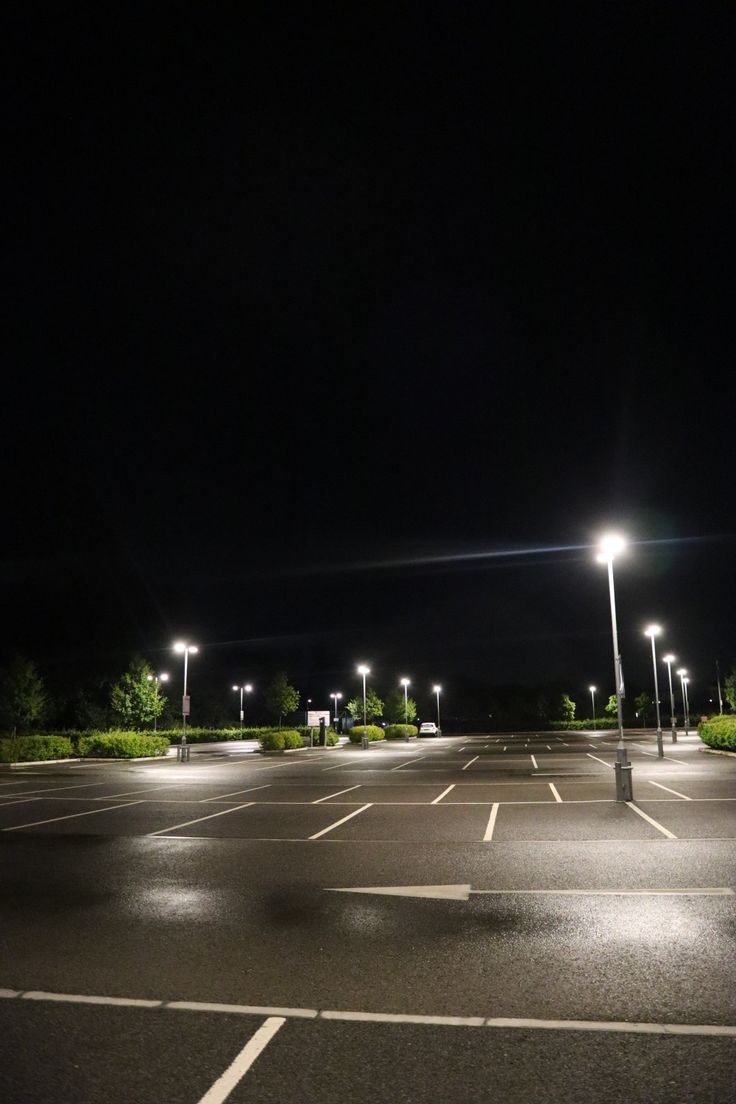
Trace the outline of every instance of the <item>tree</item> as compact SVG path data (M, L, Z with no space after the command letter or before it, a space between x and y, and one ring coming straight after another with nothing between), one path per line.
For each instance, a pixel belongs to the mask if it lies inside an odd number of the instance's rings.
M415 720L417 713L417 708L415 700L409 696L406 700L406 710L405 705L404 691L400 689L396 689L389 694L385 702L384 712L388 722L394 724L411 723ZM360 703L360 715L362 719L362 697Z
M575 717L576 704L566 693L562 693L558 707L559 719L563 721L573 721Z
M617 714L617 698L615 694L610 695L607 705L604 708L604 712L609 715L613 716Z
M278 719L280 726L284 716L294 713L299 708L300 698L299 692L289 684L286 672L278 672L267 688L264 695L264 706L268 715Z
M110 696L110 706L117 721L123 728L142 729L151 726L164 710L165 700L160 684L154 679L152 668L141 658L133 658L128 670L112 688Z
M723 695L731 709L736 712L736 665L725 677L723 685Z
M372 722L383 716L384 704L373 689L368 688L366 694L366 708L365 710L367 722ZM347 704L347 709L354 721L362 723L364 712L363 699L362 694L350 700ZM402 695L402 710L403 708L403 693Z
M637 714L643 718L645 724L653 703L651 697L645 692L643 692L635 698L635 705Z
M42 721L48 706L48 699L43 682L34 662L18 655L3 673L0 683L0 716L4 726L11 729L13 733L26 730Z

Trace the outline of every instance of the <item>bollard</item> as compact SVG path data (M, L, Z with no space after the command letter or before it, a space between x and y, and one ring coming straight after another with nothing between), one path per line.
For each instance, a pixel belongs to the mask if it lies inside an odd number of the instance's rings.
M190 761L190 755L191 749L189 745L185 744L180 744L177 748L177 761L189 763Z
M362 746L362 750L369 750L370 742L367 736L363 735L361 741Z
M632 765L628 762L627 756L625 748L623 751L617 749L617 761L615 765L616 800L622 802L629 802L633 801L633 780L632 776L633 770Z
M657 734L657 739L658 757L662 758L664 757L663 742L663 737L661 729L658 729Z

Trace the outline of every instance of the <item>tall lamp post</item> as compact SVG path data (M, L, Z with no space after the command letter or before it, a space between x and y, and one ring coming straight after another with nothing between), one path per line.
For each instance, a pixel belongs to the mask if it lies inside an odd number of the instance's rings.
M240 693L240 727L242 731L244 720L244 695L252 692L253 688L251 684L245 684L240 686L236 685L232 687L233 691Z
M409 725L408 724L408 687L410 684L410 680L407 678L401 678L400 683L404 689L405 709L405 724Z
M440 685L435 684L433 687L433 692L436 696L437 724L438 732L441 732L440 713L440 694L442 689Z
M661 724L657 666L655 638L661 633L661 627L654 624L650 624L645 631L645 635L651 638L651 644L654 682L655 702L657 725L657 739L658 755L661 759L664 756Z
M593 729L596 730L596 723L595 700L595 696L597 688L594 686L590 686L589 689L591 695L592 703Z
M363 698L363 723L364 731L362 739L362 749L367 750L369 746L369 741L365 730L367 723L367 708L366 685L366 677L370 672L370 668L364 664L360 664L357 669L358 673L362 676Z
M182 707L182 738L181 742L182 746L186 746L186 720L190 713L190 699L187 691L188 681L188 655L193 655L198 653L199 647L180 641L175 643L174 648L175 652L184 656L184 673Z
M690 678L686 675L683 679L684 694L686 714L686 735L689 735L690 720L689 705L689 686Z
M329 695L334 701L334 718L335 724L338 720L338 700L342 698L342 693L338 692L334 692Z
M676 672L680 679L681 687L681 693L683 704L683 720L686 736L689 735L689 727L688 704L686 686L687 669L681 668Z
M147 676L147 680L155 682L157 685L163 682L167 682L170 676L166 673L161 673L157 675L149 674ZM154 716L154 732L157 731L157 716Z
M607 564L611 620L615 684L619 737L616 752L615 776L616 780L616 801L633 801L632 768L628 761L626 748L623 739L623 717L622 708L623 680L621 658L619 649L615 598L613 562L617 554L623 551L626 543L622 537L615 535L607 535L600 541L600 551L597 557L598 562Z
M673 694L672 671L671 665L677 658L672 654L668 654L663 657L663 661L667 665L671 713L670 713L672 742L676 744L677 738L674 693Z
M723 703L721 686L720 675L720 668L719 661L717 658L716 663L717 685L718 698L719 706L719 712L722 716L723 712Z

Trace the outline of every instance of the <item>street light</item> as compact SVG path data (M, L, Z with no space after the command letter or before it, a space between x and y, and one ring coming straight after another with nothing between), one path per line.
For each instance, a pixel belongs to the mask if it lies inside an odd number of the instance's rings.
M663 657L663 662L667 664L671 712L671 734L673 743L677 742L676 720L675 713L675 706L672 679L672 671L671 666L676 658L673 654L668 654Z
M617 760L615 765L616 787L616 801L633 801L632 768L628 761L626 748L623 739L623 720L622 705L623 683L621 660L618 641L613 566L614 557L624 550L626 543L624 539L618 535L610 534L601 539L597 562L607 564L609 589L616 696L619 736L616 752Z
M154 681L157 685L162 682L166 682L170 679L168 673L161 673L157 675L147 674L147 681ZM154 732L157 732L157 716L154 714Z
M400 678L400 684L404 687L405 709L405 724L409 725L408 724L408 687L410 684L410 680L407 678Z
M658 675L657 668L655 639L662 631L660 626L655 624L650 624L645 631L645 635L650 637L651 641L652 657L654 681L656 717L657 721L657 739L658 755L660 758L664 756L660 712L660 707L658 685Z
M683 715L685 731L686 736L689 735L689 715L687 691L686 687L687 681L687 669L681 668L675 673L680 677L682 698L683 702Z
M599 687L587 687L590 692L590 701L593 706L593 731L596 732L596 691Z
M370 668L366 665L362 664L358 666L357 671L362 677L363 689L363 723L365 729L367 722L366 691L366 677L370 672Z
M251 684L246 684L239 686L235 684L232 688L235 692L239 691L240 695L240 727L242 731L244 720L244 693L247 694L252 692L253 688Z
M182 746L186 745L186 719L190 714L190 699L187 692L188 668L188 655L193 655L198 653L198 647L187 643L179 641L174 644L174 652L184 655L184 675L182 705L182 738L181 742Z
M441 731L440 716L440 694L442 689L440 685L433 685L433 692L436 696L437 720L437 724L438 732Z
M336 723L338 720L338 708L337 701L343 697L342 693L338 692L334 692L329 695L334 701L334 712L335 714L334 719Z

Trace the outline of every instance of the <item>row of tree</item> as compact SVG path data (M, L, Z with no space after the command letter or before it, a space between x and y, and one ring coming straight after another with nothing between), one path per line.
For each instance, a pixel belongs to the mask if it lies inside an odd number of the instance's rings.
M53 724L57 727L103 729L116 725L134 729L150 729L157 724L169 726L179 720L178 703L168 698L149 664L144 659L134 658L126 672L115 681L85 688L63 703L53 702L34 661L17 656L0 674L0 728L5 731L23 732ZM486 715L491 727L497 730L516 727L542 725L575 719L576 703L568 694L555 687L496 687L485 696L490 708ZM418 718L417 702L412 696L405 699L403 690L395 687L383 699L374 687L366 690L365 714L368 722L410 723ZM259 697L259 712L274 724L296 714L300 707L300 692L291 685L285 672L277 672ZM234 714L232 698L223 704L223 696L204 687L197 695L196 723L217 726L232 723ZM642 692L633 702L637 718L646 724L655 710L651 695ZM723 681L723 694L732 710L736 711L736 670L735 666ZM356 721L363 722L364 698L360 693L346 703L346 712ZM612 694L602 711L606 714L616 715L616 697ZM635 720L630 708L628 720ZM585 714L591 713L586 700Z

